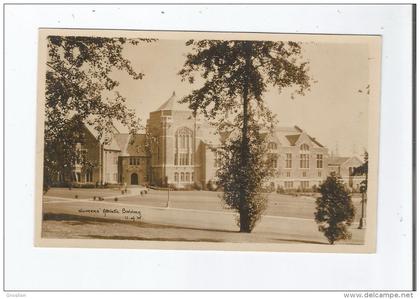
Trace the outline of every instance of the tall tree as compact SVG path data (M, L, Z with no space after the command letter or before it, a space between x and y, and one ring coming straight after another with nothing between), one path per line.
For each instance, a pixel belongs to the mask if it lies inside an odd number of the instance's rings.
M147 39L136 39L97 37L69 36L47 36L48 55L46 76L45 109L44 174L44 191L59 172L67 172L71 170L76 160L80 159L79 154L75 149L78 143L83 142L82 127L86 124L92 125L97 132L99 140L112 130L113 121L118 121L127 127L130 133L135 133L140 127L140 123L133 110L128 109L126 105L126 99L114 90L120 83L112 78L112 72L116 70L127 72L133 79L140 80L144 74L136 72L133 68L129 60L123 57L124 45L137 45L143 42L151 42Z
M227 180L219 180L225 191L223 196L226 203L239 212L239 224L241 232L250 232L263 210L263 207L257 212L253 211L254 203L259 201L264 202L261 198L262 185L265 177L270 175L270 170L255 177L252 171L262 166L263 156L265 152L265 140L259 139L258 135L263 135L273 129L275 116L267 107L263 99L264 94L270 86L278 87L279 91L286 87L295 86L297 93L302 94L309 88L308 63L303 60L300 44L292 41L287 42L236 40L190 40L185 44L192 47L183 68L179 73L182 79L194 84L197 72L203 84L181 101L188 104L195 114L199 112L203 113L218 130L230 136L221 150L228 151L220 156L228 158L225 163L221 163L220 176ZM259 204L260 208L265 205Z

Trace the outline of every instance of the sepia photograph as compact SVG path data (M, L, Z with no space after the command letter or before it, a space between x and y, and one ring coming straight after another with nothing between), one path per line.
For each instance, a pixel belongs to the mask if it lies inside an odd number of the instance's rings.
M375 252L377 195L381 53L381 37L370 35L327 35L115 30L83 30L39 29L38 87L36 224L35 241L36 246L275 251L350 252Z

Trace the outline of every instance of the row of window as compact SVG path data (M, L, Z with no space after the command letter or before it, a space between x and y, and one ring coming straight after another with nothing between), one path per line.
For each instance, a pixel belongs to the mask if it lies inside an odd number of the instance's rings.
M129 165L140 165L140 160L142 159L135 157L130 157L129 161Z
M307 172L305 171L302 172L302 177L307 177ZM286 177L291 177L291 175L290 171L287 171L286 173ZM317 175L318 177L322 177L322 172L320 171L318 171Z
M271 150L276 150L277 148L277 144L275 142L271 142L268 144L268 148ZM309 146L306 144L302 144L300 147L300 151L309 151Z
M175 172L174 174L174 178L175 182L193 182L194 180L194 172L188 173L190 172L180 172L182 173Z
M309 167L309 154L300 154L300 168L303 169L308 169ZM316 159L316 167L319 169L323 168L323 155L321 154L317 154ZM286 154L286 158L285 160L286 164L285 168L292 168L292 156L291 152ZM272 157L271 158L271 166L275 168L277 168L278 164L278 158L274 156Z
M284 184L284 188L287 189L292 189L296 187L300 186L300 188L305 189L309 189L310 187L309 181L301 181L297 183L299 183L298 186L296 186L294 185L294 181L285 181ZM321 181L317 182L320 184L323 182Z
M193 154L187 153L175 153L174 158L174 165L193 165Z

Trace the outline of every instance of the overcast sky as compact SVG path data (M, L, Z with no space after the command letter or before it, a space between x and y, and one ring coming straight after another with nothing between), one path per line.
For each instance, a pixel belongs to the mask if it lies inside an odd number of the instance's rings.
M305 96L296 96L292 100L288 89L280 94L276 88L271 88L264 97L272 111L277 114L277 118L280 126L298 126L331 150L335 152L337 148L341 156L355 155L360 156L368 144L368 106L369 96L366 92L366 88L369 83L368 49L366 44L312 43L302 44L304 58L310 62L310 74L316 82ZM155 110L170 97L173 91L181 98L189 93L192 89L189 83L183 82L177 74L182 67L185 60L185 54L191 49L185 46L185 41L169 40L160 40L153 43L136 46L127 46L123 53L132 63L135 70L143 72L146 76L141 80L134 80L124 73L116 72L112 76L121 82L117 89L127 100L128 106L134 109L145 125L150 112Z

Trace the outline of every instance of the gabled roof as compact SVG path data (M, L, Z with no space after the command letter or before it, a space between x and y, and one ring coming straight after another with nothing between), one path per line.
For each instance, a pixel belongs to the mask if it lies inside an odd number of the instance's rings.
M294 127L276 127L273 132L275 137L279 140L279 142L283 145L295 146L297 144L296 143L303 134L307 136L314 144L320 147L325 147L315 139L302 130L301 128L297 126L292 126Z
M136 135L132 135L128 143L127 142L126 153L124 154L131 156L145 156L147 155L146 148L146 134L134 134Z
M115 136L120 134L117 128L113 125L112 125L111 129L112 133L103 133L99 141L99 142L104 144L104 148L110 150L114 150L118 151L121 150L119 145L115 139ZM99 133L95 128L94 126L87 123L84 124L86 128L95 139L99 139Z
M187 104L183 103L179 103L179 99L180 100L176 95L175 92L173 92L170 98L161 105L156 111L170 110L173 111L190 111L190 110Z
M126 153L126 151L127 145L130 139L130 134L126 133L122 133L124 134L119 134L115 135L115 139L119 147L122 152L123 155L127 154Z
M299 138L301 135L299 134L297 135L287 135L285 136L289 142L290 144L290 145L294 146L296 142Z

